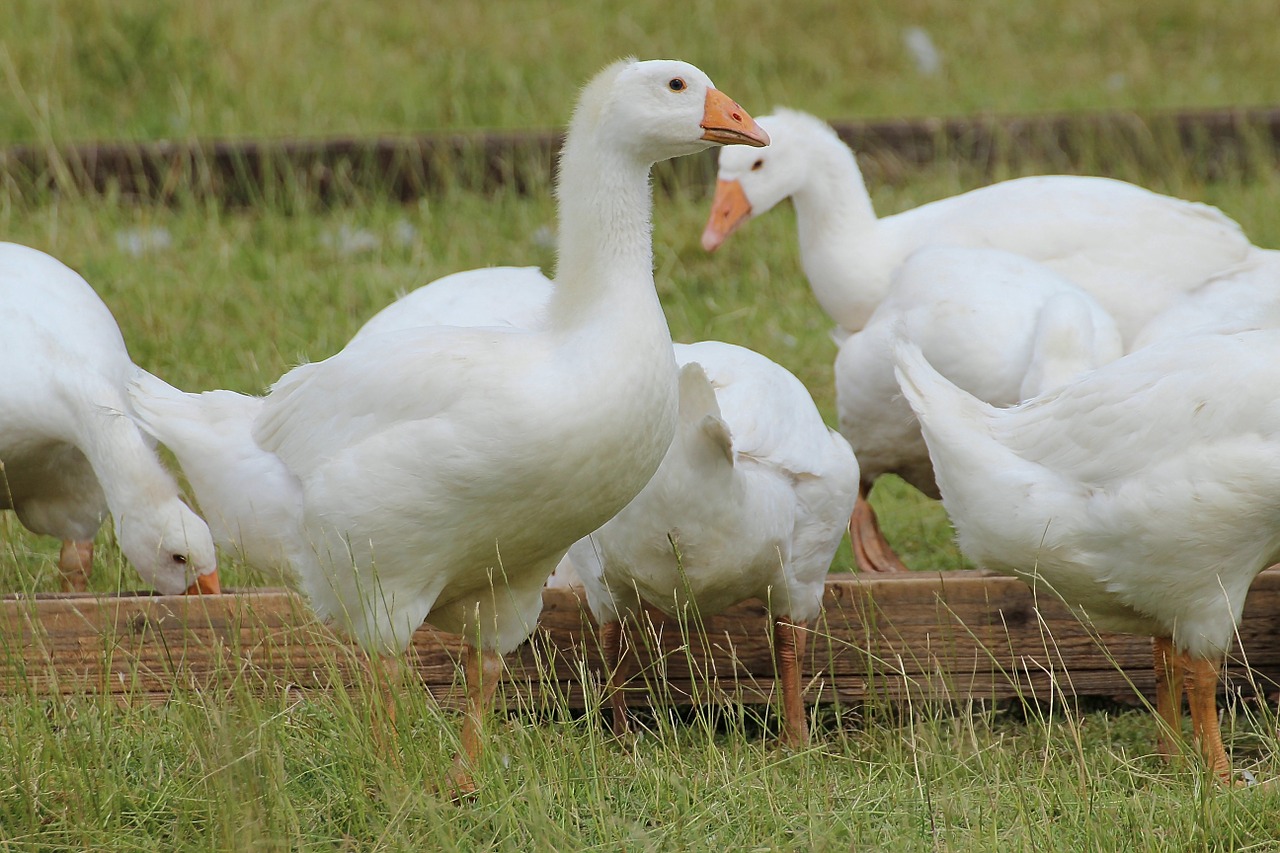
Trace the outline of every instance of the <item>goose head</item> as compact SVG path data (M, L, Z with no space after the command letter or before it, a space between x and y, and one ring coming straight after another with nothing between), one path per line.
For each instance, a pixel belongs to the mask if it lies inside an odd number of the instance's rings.
M161 502L155 511L123 516L116 519L115 528L120 547L143 579L161 594L197 593L216 594L220 592L215 547L207 525L178 498L172 497Z
M830 136L839 146L844 147L829 125L813 116L789 110L779 110L773 115L759 117L758 122L770 136L771 144L767 149L755 151L739 148L726 148L720 152L716 190L709 219L702 237L702 245L707 252L715 251L739 226L749 219L763 214L804 187L813 166L812 139Z
M578 136L577 129L591 126L595 142L610 142L620 149L633 152L638 160L656 162L694 153L714 144L761 147L769 144L769 136L745 110L716 88L708 76L695 66L678 60L622 61L604 70L585 88L570 129L570 138Z

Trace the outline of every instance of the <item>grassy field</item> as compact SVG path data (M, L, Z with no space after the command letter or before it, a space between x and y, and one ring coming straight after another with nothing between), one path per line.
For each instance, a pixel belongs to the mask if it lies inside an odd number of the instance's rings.
M650 719L641 739L620 742L605 734L599 717L536 709L495 720L476 800L457 808L432 792L456 746L457 717L411 689L400 696L399 748L383 749L370 737L370 697L362 691L256 697L240 674L229 672L225 691L179 691L164 705L117 706L87 695L56 702L0 697L0 850L633 850L1100 851L1273 850L1280 846L1280 803L1272 790L1217 790L1189 764L1166 766L1152 755L1156 728L1146 710L1056 696L1044 702L815 709L813 747L789 754L771 746L772 715L737 709L688 709ZM682 56L698 63L755 114L781 102L832 117L1113 107L1146 108L1280 102L1280 57L1261 23L1275 16L1262 0L1107 4L1082 0L814 4L740 3L359 3L226 0L215 4L16 0L6 7L0 57L0 142L559 126L583 79L622 54ZM187 201L168 207L138 206L122 198L0 197L0 238L50 251L85 275L114 311L136 362L183 388L259 391L296 363L332 355L367 318L401 292L458 269L501 263L553 266L549 186L526 193L449 190L407 207L357 188L342 207L294 197L240 210ZM722 339L756 348L796 372L834 423L829 324L803 282L789 207L751 224L714 257L698 247L709 188L690 186L656 198L655 277L676 340ZM1280 180L1268 150L1247 174L1205 183L1179 164L1152 174L1102 150L1098 170L1223 207L1262 246L1280 247ZM963 567L941 508L894 481L874 493L890 538L914 569ZM56 542L27 535L7 513L0 517L0 589L56 590ZM1237 700L1226 713L1226 734L1236 762L1271 780L1280 774L1275 709ZM886 214L974 186L987 178L943 161L872 186L878 210ZM93 586L102 592L141 585L104 532ZM910 25L929 31L944 62L936 77L920 73L902 39ZM223 583L255 583L252 571L230 564Z
M780 103L832 118L1105 108L1155 108L1269 104L1280 100L1280 53L1274 50L1274 6L1267 0L1166 0L1162 2L1081 0L859 3L691 2L677 6L653 2L523 0L350 3L333 0L228 0L207 4L146 0L9 0L0 47L0 141L392 132L455 128L558 127L565 121L577 87L593 72L619 56L676 57L697 63L746 107L762 112ZM939 57L935 73L924 73L906 42L911 27L925 32Z
M1149 754L1150 727L1140 715L1058 709L1051 714L975 706L878 711L838 720L824 714L822 737L811 750L788 754L770 747L754 720L700 713L655 721L640 740L622 743L604 734L594 715L573 720L520 717L494 722L495 747L483 762L484 787L474 802L459 807L432 793L451 750L452 719L411 694L403 697L400 713L414 724L402 733L395 762L365 734L367 697L356 694L265 702L235 691L215 696L178 693L166 706L123 710L86 700L57 705L20 705L7 708L0 818L6 849L185 850L591 850L1162 851L1271 849L1280 827L1272 791L1220 791L1184 767L1171 772ZM1270 741L1262 722L1250 722L1233 732L1240 752Z

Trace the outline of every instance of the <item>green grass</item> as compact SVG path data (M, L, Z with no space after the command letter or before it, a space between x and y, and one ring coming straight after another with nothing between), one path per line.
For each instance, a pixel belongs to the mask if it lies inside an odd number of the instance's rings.
M195 850L704 850L1126 850L1159 851L1267 849L1280 831L1274 791L1220 791L1185 765L1168 767L1150 754L1151 727L1143 715L1100 708L1043 710L1015 705L872 709L863 716L820 714L819 741L798 754L778 751L752 716L703 712L656 718L638 741L619 741L605 734L598 715L556 720L519 715L492 720L493 747L481 765L482 789L473 801L458 807L432 793L453 748L454 720L412 690L402 695L396 761L369 736L368 696L360 692L255 698L242 685L214 696L179 690L165 705L122 708L90 698L53 702L4 701L5 725L0 734L0 843L10 849ZM1257 755L1257 741L1274 742L1271 718L1243 718L1236 731L1237 760Z
M205 5L151 0L9 0L0 42L0 140L33 141L394 132L468 128L560 127L583 80L619 56L678 57L698 64L750 111L764 113L781 103L832 118L1113 108L1137 109L1271 104L1280 100L1280 59L1267 28L1275 12L1269 0L1122 2L1080 0L859 3L691 2L677 6L655 2L512 0L473 2L226 0ZM928 31L942 58L940 74L921 75L902 41L905 29L914 26Z

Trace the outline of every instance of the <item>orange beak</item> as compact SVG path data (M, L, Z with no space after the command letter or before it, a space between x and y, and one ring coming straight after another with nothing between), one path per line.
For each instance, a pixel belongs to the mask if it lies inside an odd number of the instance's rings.
M708 252L713 252L751 215L752 207L740 183L735 180L718 180L710 215L701 239L703 248Z
M217 570L196 577L195 582L188 587L185 594L190 595L197 595L201 594L212 595L220 594L220 583Z
M706 95L703 119L700 126L705 130L701 139L721 144L743 144L755 147L762 147L769 144L769 138L767 134L746 111L730 98L714 88L709 88Z

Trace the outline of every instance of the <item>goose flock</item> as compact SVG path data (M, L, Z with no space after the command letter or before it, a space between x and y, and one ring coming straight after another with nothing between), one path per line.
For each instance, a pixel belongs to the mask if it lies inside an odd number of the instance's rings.
M852 152L819 118L784 109L757 121L687 62L623 60L606 68L581 91L559 159L556 275L502 265L454 274L417 289L375 315L336 356L289 370L263 396L179 390L133 364L111 313L82 278L47 254L0 243L0 347L10 368L0 382L0 503L33 532L59 538L64 588L85 589L96 531L110 514L122 553L158 592L218 593L216 546L295 586L321 619L360 643L388 690L412 634L424 621L463 637L466 698L460 749L442 787L457 797L475 790L485 719L506 655L532 634L551 574L575 577L600 628L614 729L629 727L621 675L627 628L647 608L706 616L753 597L771 611L785 746L809 740L798 664L808 623L820 614L824 580L846 529L861 570L904 571L865 499L878 476L895 473L944 505L971 560L1049 589L1099 628L1152 636L1164 753L1174 753L1185 693L1199 754L1224 785L1238 780L1222 743L1216 709L1217 678L1253 578L1280 555L1280 408L1266 389L1280 377L1280 254L1252 246L1237 224L1216 209L1101 177L1045 176L1006 181L878 219ZM649 172L654 163L723 145L703 248L714 252L751 218L793 199L803 267L815 297L835 323L839 431L828 429L804 385L767 357L727 342L673 343L654 285ZM155 451L161 443L178 459L202 513L191 511Z

